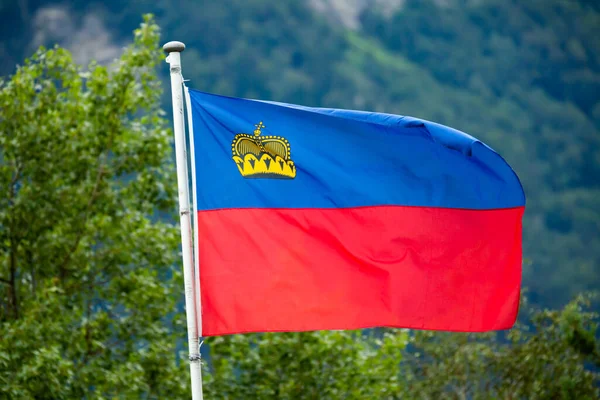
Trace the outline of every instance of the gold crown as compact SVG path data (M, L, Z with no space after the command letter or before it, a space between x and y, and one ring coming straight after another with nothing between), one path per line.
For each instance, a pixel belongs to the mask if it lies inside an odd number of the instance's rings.
M296 167L291 159L290 144L285 138L277 136L261 136L262 130L265 126L262 121L257 124L253 135L242 133L236 135L232 143L232 149L233 159L237 166L242 176L249 178L269 178L292 179L296 177Z

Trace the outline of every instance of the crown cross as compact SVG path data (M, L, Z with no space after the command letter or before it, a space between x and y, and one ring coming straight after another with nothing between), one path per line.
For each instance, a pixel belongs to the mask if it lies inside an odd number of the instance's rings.
M257 129L254 130L254 134L255 136L259 136L261 134L261 130L266 127L261 120L258 124L255 124L255 125Z

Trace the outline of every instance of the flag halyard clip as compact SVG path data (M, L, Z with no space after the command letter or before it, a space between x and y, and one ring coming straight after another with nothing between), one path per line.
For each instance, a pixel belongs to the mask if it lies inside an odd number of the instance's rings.
M189 360L190 362L201 361L201 355L200 351L201 347L204 342L205 341L201 341L199 344L198 349L198 353L192 354L189 355Z

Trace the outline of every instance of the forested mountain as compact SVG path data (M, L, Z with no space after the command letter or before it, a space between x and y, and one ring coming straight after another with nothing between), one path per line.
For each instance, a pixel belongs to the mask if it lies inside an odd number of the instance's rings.
M232 0L226 1L152 0L108 2L96 1L23 1L1 0L0 5L0 72L5 76L40 44L50 45L57 42L71 49L79 60L97 59L101 62L116 57L145 12L156 14L164 40L181 40L188 46L183 56L183 72L193 88L221 94L319 106L370 110L418 117L453 126L482 140L498 151L516 170L526 191L527 207L524 223L524 282L534 303L555 306L567 302L575 293L600 287L600 14L596 1L535 0L531 1L501 0L393 1L353 2L356 24L342 24L343 18L331 18L332 7L317 7L314 0ZM167 66L162 66L165 84Z

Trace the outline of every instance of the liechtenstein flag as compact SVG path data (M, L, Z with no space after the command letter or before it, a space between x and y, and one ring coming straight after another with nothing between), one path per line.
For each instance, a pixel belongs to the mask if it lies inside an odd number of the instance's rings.
M524 192L517 176L500 155L477 139L454 129L415 118L378 113L308 107L279 103L226 97L190 90L195 166L194 198L197 208L197 224L203 335L208 336L250 332L355 329L381 326L450 331L483 331L511 328L515 322L520 296L522 217L525 205Z

